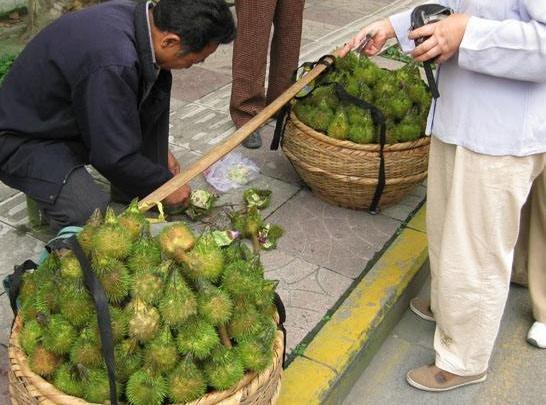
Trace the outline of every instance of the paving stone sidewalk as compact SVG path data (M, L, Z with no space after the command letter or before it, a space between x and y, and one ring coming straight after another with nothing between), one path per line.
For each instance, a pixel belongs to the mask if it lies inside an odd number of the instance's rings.
M419 186L400 203L375 216L362 212L331 206L314 197L301 181L281 151L271 152L268 147L274 128L274 121L262 128L264 147L256 151L250 151L240 147L236 150L252 159L260 167L261 175L252 185L273 189L273 203L267 212L269 221L282 225L286 232L277 250L262 255L268 277L279 280L279 292L287 307L287 353L292 353L299 343L309 339L313 331L327 316L328 312L360 276L368 264L384 247L411 213L421 204L425 195L425 186ZM183 167L187 167L229 136L234 130L228 111L231 82L232 46L224 46L203 64L185 71L175 72L171 107L170 140L171 148ZM305 9L301 61L315 60L347 41L363 26L374 20L418 3L414 0L308 0ZM14 265L28 258L37 258L48 235L30 233L24 195L0 183L0 279L11 272ZM12 316L5 294L0 301L0 403L8 403L7 388L7 359L6 348ZM241 191L235 191L222 197L221 203L238 202ZM378 64L388 67L397 67L398 63L378 57ZM206 187L204 180L200 178L191 183L193 187Z

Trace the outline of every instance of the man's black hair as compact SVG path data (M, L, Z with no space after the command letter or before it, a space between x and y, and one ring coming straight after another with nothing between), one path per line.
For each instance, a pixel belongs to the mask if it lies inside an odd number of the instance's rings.
M225 0L160 0L154 7L152 11L154 23L159 30L176 34L182 38L184 52L198 52L204 49L209 43L226 44L234 40L236 33L235 23L233 17Z

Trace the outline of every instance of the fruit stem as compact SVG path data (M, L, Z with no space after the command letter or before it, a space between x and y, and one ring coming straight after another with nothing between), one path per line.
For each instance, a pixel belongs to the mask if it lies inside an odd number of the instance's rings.
M226 347L230 349L232 348L232 344L228 333L225 325L220 325L218 328L222 344Z

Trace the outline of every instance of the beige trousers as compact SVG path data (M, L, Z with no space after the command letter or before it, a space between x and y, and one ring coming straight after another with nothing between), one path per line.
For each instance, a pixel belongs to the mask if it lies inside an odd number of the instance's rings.
M524 157L482 155L454 145L446 144L432 136L428 175L427 226L431 272L431 305L437 324L434 340L437 367L462 376L479 374L486 370L498 331L508 293L515 245L518 238L521 209L525 203L535 179L542 180L542 187L534 187L533 196L545 192L542 176L546 163L546 153ZM544 255L545 229L544 207L537 207L540 198L531 198L532 216L529 250L529 270L530 284L535 284L535 279L543 284L530 287L534 301L544 303L546 299Z

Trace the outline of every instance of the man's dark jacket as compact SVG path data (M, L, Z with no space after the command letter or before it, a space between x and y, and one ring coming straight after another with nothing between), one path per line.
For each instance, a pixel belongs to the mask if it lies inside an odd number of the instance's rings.
M0 89L0 180L43 202L54 202L65 180L74 168L89 163L121 190L130 196L144 197L173 176L166 167L170 89L172 80L170 72L161 70L158 77L154 67L147 23L147 12L145 4L124 0L114 0L80 11L65 15L39 33L27 46L15 62Z

